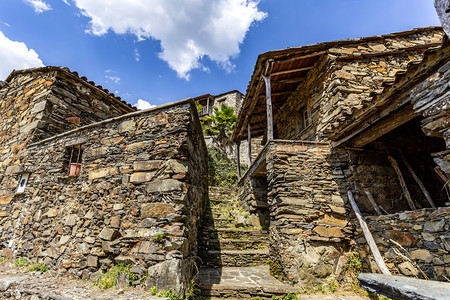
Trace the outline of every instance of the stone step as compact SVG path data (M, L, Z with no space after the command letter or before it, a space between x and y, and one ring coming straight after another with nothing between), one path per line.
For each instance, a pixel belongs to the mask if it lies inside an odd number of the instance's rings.
M197 283L200 289L200 295L202 296L220 299L224 298L231 299L240 299L244 298L249 299L259 297L259 299L273 299L272 295L278 297L291 293L297 293L298 289L279 281L270 275L268 265L253 267L231 267L215 268L201 267L197 279Z
M235 267L242 267L263 265L269 257L269 249L255 250L251 250L210 250L205 252L201 251L199 253L203 260L203 264L209 266L216 267L220 266Z
M264 240L264 239L268 240L268 231L258 230L234 229L236 228L222 228L204 227L202 231L202 237L218 238L219 237L223 239L257 239Z
M210 239L204 240L201 243L204 250L251 250L249 249L257 250L261 250L268 249L269 244L267 240L255 239L246 240L242 239L214 239L208 238Z
M202 222L205 224L211 225L216 228L225 228L232 227L234 223L234 219L224 218L206 218L208 217L204 218Z

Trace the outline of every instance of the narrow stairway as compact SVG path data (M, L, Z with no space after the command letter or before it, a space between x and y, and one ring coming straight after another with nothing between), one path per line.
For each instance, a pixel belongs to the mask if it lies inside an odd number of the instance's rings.
M197 279L197 283L201 291L201 295L213 298L245 298L260 297L260 299L272 299L272 295L282 295L295 292L294 287L282 283L270 275L267 262L269 258L269 242L268 231L252 223L252 217L239 206L235 188L226 188L210 187L209 194L209 202L201 225L199 243L199 252L202 262Z

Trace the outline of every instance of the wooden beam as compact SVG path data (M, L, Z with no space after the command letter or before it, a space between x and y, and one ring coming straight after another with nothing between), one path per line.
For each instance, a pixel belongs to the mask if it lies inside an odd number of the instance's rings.
M240 141L236 142L236 154L237 164L237 168L238 180L241 176L240 163L240 142L238 142Z
M298 72L305 71L312 69L315 66L307 66L309 67L305 67L294 69L281 71L275 72L273 72L269 75L273 76L276 76L286 74Z
M385 118L381 120L371 127L357 135L350 141L349 146L358 148L366 145L407 122L417 116L412 107L412 105L408 105L408 106L401 110L392 113Z
M272 110L271 91L270 80L271 76L270 75L268 76L263 76L264 82L265 82L266 92L266 104L267 110L266 108L267 114L267 141L272 141L273 139L273 114Z
M378 215L382 215L380 208L379 208L374 199L373 196L368 188L363 188L363 190L367 196L372 206L377 214Z
M325 51L319 51L304 55L299 55L297 56L284 59L276 60L275 63L278 64L283 63L287 63L298 60L308 58L319 56L327 53L327 50L323 50Z
M237 140L244 132L246 128L249 121L250 116L252 113L259 99L259 94L262 87L264 81L260 79L256 87L255 93L252 99L253 101L251 102L249 107L246 113L244 121L238 135L236 136Z
M416 210L416 207L411 196L407 187L403 176L397 162L392 156L388 156L389 161L390 161L392 166L396 172L398 176L399 181L404 194L409 206L412 210Z
M436 208L436 207L428 191L422 182L413 170L406 158L402 150L400 149L401 158L403 162L414 179L419 186L427 200L432 208Z
M363 232L366 240L373 255L376 263L382 273L387 275L391 275L390 271L385 264L383 259L379 251L371 233L363 216L362 215L350 190L348 192L348 197L352 207L359 222Z
M301 82L306 78L303 76L299 77L297 77L284 79L272 80L272 84L282 84L299 83Z
M247 135L248 143L248 162L250 168L252 158L251 155L251 127L249 122L248 125L248 131Z

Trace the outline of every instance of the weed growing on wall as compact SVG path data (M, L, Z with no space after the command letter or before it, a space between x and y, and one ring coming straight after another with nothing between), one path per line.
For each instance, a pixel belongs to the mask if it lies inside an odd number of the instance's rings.
M216 147L209 147L208 150L209 176L209 181L211 186L227 187L234 186L237 182L238 178L237 169L237 164L230 160L225 153L220 149ZM247 167L241 164L241 174L243 174Z

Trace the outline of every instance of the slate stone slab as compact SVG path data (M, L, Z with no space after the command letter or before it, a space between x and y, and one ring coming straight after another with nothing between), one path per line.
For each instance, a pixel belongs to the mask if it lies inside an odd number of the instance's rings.
M408 277L376 274L361 273L358 277L361 286L368 291L384 295L392 299L405 300L413 299L415 300L450 299L450 283L428 280L417 279Z

